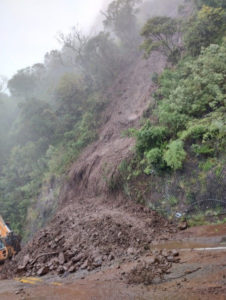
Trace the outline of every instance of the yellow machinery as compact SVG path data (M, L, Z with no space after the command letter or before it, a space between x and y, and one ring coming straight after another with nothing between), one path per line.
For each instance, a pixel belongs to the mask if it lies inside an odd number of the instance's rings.
M2 217L0 215L0 262L4 262L6 259L10 258L18 252L20 251L20 238L12 232L4 221Z

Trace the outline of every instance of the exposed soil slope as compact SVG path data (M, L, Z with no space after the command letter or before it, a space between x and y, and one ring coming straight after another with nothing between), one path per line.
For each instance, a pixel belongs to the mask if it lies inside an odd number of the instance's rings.
M151 95L155 88L155 86L152 82L151 78L154 73L160 73L166 65L166 59L160 55L162 54L155 52L149 60L144 60L142 56L137 59L131 66L119 75L116 81L111 88L106 94L106 96L110 103L104 114L105 123L99 133L99 138L97 142L89 146L82 154L76 163L72 167L70 174L70 189L73 194L69 193L63 189L61 195L61 201L63 205L67 202L79 196L87 196L92 197L100 194L106 190L105 187L106 183L103 174L103 170L106 169L108 173L108 178L113 173L123 158L127 157L134 145L134 140L120 136L124 130L137 125L143 113L150 103Z
M61 210L45 229L38 233L34 238L15 259L11 264L11 269L8 264L4 269L12 274L16 272L29 275L39 274L72 272L84 269L92 270L122 256L136 255L148 249L154 239L167 236L175 230L169 224L155 213L141 207L118 196L114 198L108 194L103 174L104 167L108 177L115 171L122 159L128 156L135 142L130 138L122 138L121 134L123 130L136 125L149 104L151 94L155 87L151 80L152 74L156 72L160 73L166 64L165 59L158 53L154 53L149 60L145 60L140 56L129 68L121 73L106 95L109 99L109 105L104 113L105 123L100 130L98 141L90 145L72 167L68 182L61 191L60 205Z

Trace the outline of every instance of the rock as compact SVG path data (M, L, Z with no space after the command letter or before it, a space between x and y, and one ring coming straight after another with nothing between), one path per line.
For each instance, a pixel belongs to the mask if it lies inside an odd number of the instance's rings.
M180 258L172 256L168 256L167 259L168 262L178 263L180 260Z
M48 273L49 271L49 267L47 266L45 266L41 268L37 271L37 275L39 276L42 276Z
M154 264L156 262L157 258L155 256L153 257L148 258L148 260L147 260L149 264Z
M75 263L79 262L80 260L84 260L84 255L82 254L80 254L72 258L72 262Z
M129 255L133 255L135 253L135 249L131 247L127 249L127 254Z
M174 257L172 256L168 256L167 259L168 262L174 262Z
M60 266L61 265L63 265L65 261L64 253L62 252L60 252L58 258Z
M179 230L183 230L187 229L188 226L187 221L183 221L178 224L178 228Z
M19 265L17 269L19 270L17 271L21 271L25 270L27 265L30 261L30 256L29 255L25 255L23 261L22 265Z
M174 249L171 251L173 256L176 257L180 256L179 255L179 252L176 250Z
M62 235L60 236L56 238L55 239L56 244L57 243L65 237Z
M63 267L61 266L59 266L57 270L57 272L59 275L64 273L65 271Z
M111 261L114 259L114 255L112 254L111 253L108 257L108 260Z
M88 265L88 260L87 260L82 264L81 269L84 270L82 269L87 269Z
M167 250L165 248L162 252L162 254L165 258L166 257L169 255Z
M93 262L93 266L96 267L100 267L102 264L103 260L101 256L98 256L97 258L96 256Z
M72 273L76 271L76 267L75 266L71 266L68 271L70 273Z

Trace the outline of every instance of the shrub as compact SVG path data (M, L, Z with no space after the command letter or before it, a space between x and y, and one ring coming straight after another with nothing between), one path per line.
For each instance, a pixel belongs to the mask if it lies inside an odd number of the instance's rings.
M162 144L166 139L167 135L167 131L166 127L162 126L152 126L150 122L151 121L147 121L143 127L139 130L137 131L136 138L136 150L138 154L138 155L143 156L144 152L149 150L154 147L158 147L162 145Z
M174 170L178 170L178 169L182 168L182 164L186 157L186 153L183 148L183 142L180 140L176 140L172 142L167 146L168 150L165 152L164 156L164 160L165 160L167 165Z

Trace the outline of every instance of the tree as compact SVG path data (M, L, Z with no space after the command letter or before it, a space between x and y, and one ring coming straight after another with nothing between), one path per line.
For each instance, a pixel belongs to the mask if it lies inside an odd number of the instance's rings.
M133 47L137 47L139 40L139 34L136 16L137 10L137 6L140 2L140 0L116 0L111 2L107 9L107 11L103 13L105 17L104 24L105 27L111 29L119 39L124 47L128 49L133 49Z
M64 131L70 130L81 117L85 106L86 92L86 87L82 77L72 73L67 73L63 75L59 81L55 91L56 107L56 113L60 120L61 120Z
M110 37L109 33L104 32L100 32L99 34L89 39L84 49L83 64L84 68L84 72L87 79L90 78L92 82L94 89L100 89L112 82L116 75L119 69L124 65L124 61L119 49L114 42Z
M226 8L226 4L225 0L196 0L197 5L200 7L203 5L209 6L217 8L217 7Z
M83 69L83 62L84 62L83 58L84 50L89 40L89 36L87 36L77 27L73 27L70 33L66 35L62 33L58 33L58 40L62 45L63 43L63 52L64 52L65 49L70 50L73 55L70 55L70 53L62 53L66 56L70 56L66 58L69 59L69 63L72 63L72 65L78 68Z
M28 141L36 141L42 138L44 139L46 144L50 143L54 140L55 136L55 132L59 124L57 117L51 109L50 105L47 103L38 99L34 98L30 99L30 98L19 104L20 111L19 115L12 128L11 132L11 136L14 140L14 144L22 145Z
M43 75L45 69L43 64L36 64L31 67L28 67L24 69L18 71L8 82L8 87L12 95L16 97L24 98L31 97L35 95L36 88L38 88Z
M152 51L156 50L160 51L167 57L169 61L174 63L178 61L182 49L181 40L181 34L178 21L169 17L161 16L157 16L148 20L142 29L141 34L145 39L141 47L145 52L146 57L148 57Z
M222 37L225 33L225 28L226 22L224 9L220 8L215 8L207 6L203 6L196 16L190 19L187 25L188 30L186 30L185 37L184 39L186 48L191 55L195 56L199 55L202 47L208 47L212 43L217 43Z

